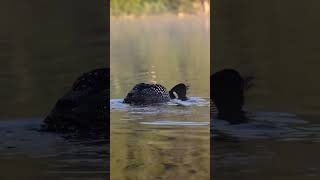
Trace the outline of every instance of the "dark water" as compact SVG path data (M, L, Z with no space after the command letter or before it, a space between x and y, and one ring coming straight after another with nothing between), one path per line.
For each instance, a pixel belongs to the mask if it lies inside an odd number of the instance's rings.
M107 161L109 152L106 139L103 137L82 137L76 134L64 134L64 135L38 131L39 125L43 119L24 119L20 118L15 120L2 120L0 124L0 137L6 141L1 141L0 146L1 171L0 178L3 179L106 179L108 171Z
M50 134L38 131L43 119L57 101L72 84L79 75L94 68L107 66L107 23L104 2L100 1L88 3L84 1L50 1L42 2L35 0L23 1L12 1L6 0L0 2L0 51L1 67L0 80L1 84L0 119L0 179L106 179L108 171L107 160L108 158L106 140L98 137L94 138L80 137L73 135Z
M319 64L319 26L318 22L320 2L316 1L307 1L303 3L299 1L273 1L216 1L215 32L213 36L214 47L212 69L216 71L225 68L234 68L238 70L244 75L255 75L254 87L246 93L246 108L250 113L251 123L244 125L226 126L225 122L214 119L213 132L211 144L212 152L212 178L224 180L240 179L250 180L261 179L279 179L283 180L302 179L320 179L320 169L318 149L320 148L319 140L320 136L320 106L319 95L320 85L317 81Z
M151 17L132 20L128 19L111 19L111 103L111 139L110 160L111 179L115 180L134 179L144 180L155 179L205 179L210 178L209 95L210 54L209 49L209 26L207 17L188 17L181 19L174 17ZM169 89L178 83L183 82L190 86L188 93L190 100L186 102L176 101L163 105L144 107L135 107L122 104L122 100L135 84L140 82L155 83L160 83Z

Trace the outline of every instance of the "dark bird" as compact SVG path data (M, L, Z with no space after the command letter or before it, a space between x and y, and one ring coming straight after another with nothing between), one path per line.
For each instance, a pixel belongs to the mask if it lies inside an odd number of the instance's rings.
M169 91L163 86L159 84L152 84L140 83L136 85L133 88L127 95L123 102L129 104L147 104L162 103L170 101L172 99L179 99L184 101L188 99L186 95L187 90L187 86L186 85L182 83L178 84L175 86Z
M44 120L43 129L47 131L62 132L80 131L82 132L101 131L105 133L109 132L109 120L108 122L109 113L108 109L109 103L109 68L102 68L100 69L96 69L89 72L85 73L79 77L73 85L57 102L54 107L48 115Z
M247 118L243 110L244 100L244 91L251 86L252 76L245 79L240 75L240 73L235 70L231 69L225 69L220 71L213 74L210 79L211 87L211 96L214 103L218 111L218 118L229 121L230 123L235 124L247 122Z

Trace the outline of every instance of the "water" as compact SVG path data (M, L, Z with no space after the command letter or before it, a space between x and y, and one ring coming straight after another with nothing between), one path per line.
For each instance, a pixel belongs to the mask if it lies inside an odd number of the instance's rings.
M244 75L255 75L254 86L246 94L246 108L250 115L251 123L244 125L228 125L225 121L221 121L214 118L213 131L211 144L212 172L213 179L227 180L238 179L252 180L277 179L285 180L300 179L312 180L320 178L319 159L319 124L319 111L320 107L319 94L320 87L316 77L319 76L318 66L319 52L314 50L318 48L319 36L319 25L314 24L319 14L315 7L319 7L319 2L311 1L302 4L297 1L290 1L290 7L286 6L289 1L253 1L239 2L221 1L216 3L216 32L213 36L215 47L213 55L215 61L211 64L214 71L226 68L234 68L238 70Z
M106 139L103 137L82 137L75 134L64 134L64 135L39 131L39 126L43 119L20 119L22 118L14 120L1 120L0 127L0 135L3 140L0 144L1 173L0 178L3 179L97 179L106 179L108 172L108 167L106 163L109 152ZM19 173L15 172L19 169Z
M319 148L320 138L320 124L309 117L290 113L258 111L256 112L249 112L248 117L251 119L249 123L243 124L231 125L225 121L217 119L215 113L211 126L212 130L211 141L212 154L211 152L212 167L211 171L214 178L221 179L266 179L282 177L297 179L317 179L320 175L318 163L319 162L317 149Z
M282 177L296 179L316 179L320 176L317 155L317 150L319 146L320 134L320 124L307 121L306 118L300 117L293 114L287 114L276 112L259 112L250 116L251 121L247 124L231 125L224 121L215 119L212 125L212 131L211 144L213 152L211 155L212 161L212 173L214 178L221 179L266 179Z
M108 175L108 153L107 140L100 137L80 137L74 134L53 134L39 131L42 121L57 101L72 84L78 76L87 71L100 67L105 67L107 63L107 33L105 12L103 2L95 2L88 4L84 1L47 1L43 3L39 1L31 0L22 2L5 0L0 2L0 22L1 26L0 35L0 51L1 65L0 82L2 82L0 108L0 179L87 179L106 179Z
M146 180L153 179L205 179L210 179L210 173L209 94L210 94L209 81L210 54L209 49L209 29L207 17L188 17L184 18L170 17L151 17L139 19L111 19L111 98L110 104L111 108L111 131L110 152L111 160L110 164L111 174L111 179L115 180L132 179ZM159 105L143 107L139 106L130 106L122 103L123 99L135 84L142 82L162 84L168 89L181 82L185 83L190 86L188 93L190 99L185 102L179 100Z

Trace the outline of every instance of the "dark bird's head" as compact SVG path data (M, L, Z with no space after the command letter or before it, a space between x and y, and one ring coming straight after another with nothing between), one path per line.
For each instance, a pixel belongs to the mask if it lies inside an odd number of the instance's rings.
M210 79L211 83L211 96L218 110L218 118L223 119L235 124L245 122L246 120L244 113L242 109L244 102L244 94L245 84L244 80L240 74L236 71L232 69L226 69L221 71L220 71L213 74Z
M169 92L171 100L172 99L179 99L184 101L188 99L186 95L188 87L185 84L181 83L179 84L178 84L172 88Z

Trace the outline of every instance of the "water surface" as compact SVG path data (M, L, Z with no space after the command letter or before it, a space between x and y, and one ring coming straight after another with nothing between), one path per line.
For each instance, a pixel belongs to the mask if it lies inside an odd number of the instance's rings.
M38 118L32 119L24 119L21 118L17 119L0 120L0 136L4 141L0 141L0 155L1 163L0 167L2 170L0 176L1 179L72 179L95 179L95 180L107 178L109 173L107 161L109 158L109 151L108 140L106 140L104 136L98 137L81 136L78 134L60 134L44 132L40 131L40 127L42 123L42 119Z

